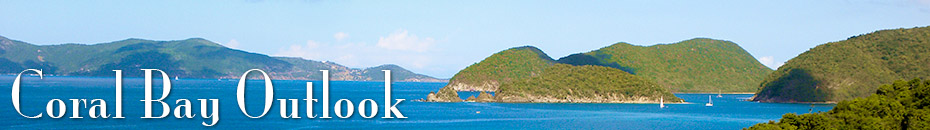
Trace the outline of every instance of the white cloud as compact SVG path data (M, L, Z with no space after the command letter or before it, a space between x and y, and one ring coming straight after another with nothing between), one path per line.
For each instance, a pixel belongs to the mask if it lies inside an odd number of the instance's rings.
M339 41L340 34L338 32L333 36L338 40L331 42L321 42L309 40L305 43L295 43L289 46L282 47L273 56L298 57L310 60L321 61L330 61L353 68L363 68L372 67L385 64L396 64L421 74L423 70L435 70L438 62L437 56L427 51L437 41L430 37L423 38L410 34L405 30L399 30L386 36L378 38L376 44L361 42L347 42L348 40ZM372 37L368 37L369 41L376 40Z
M300 57L306 59L314 59L321 58L319 53L317 49L318 48L320 47L320 43L317 42L312 40L308 40L304 45L297 44L291 45L287 48L280 51L276 54L274 55L281 56Z
M758 61L762 63L764 65L768 67L774 69L776 69L785 63L781 62L777 62L775 61L773 56L764 56L759 58L758 57Z
M387 49L394 50L412 51L423 52L429 49L429 48L435 41L432 37L428 37L421 39L415 35L410 35L407 30L400 29L390 34L386 37L380 37L377 43L377 46Z
M337 32L339 33L335 33L333 36L337 41L341 41L349 37L350 36L346 33L342 32Z
M310 49L315 49L319 47L320 45L320 43L312 40L308 40L306 43L307 48Z
M223 44L225 46L229 48L236 49L240 49L239 46L240 48L240 43L236 40L235 39L231 39L230 41Z

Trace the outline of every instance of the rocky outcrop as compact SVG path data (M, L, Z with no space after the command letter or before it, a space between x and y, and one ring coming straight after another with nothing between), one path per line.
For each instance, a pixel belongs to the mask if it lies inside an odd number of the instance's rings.
M458 97L457 91L454 90L448 87L445 87L434 93L432 92L431 91L426 100L428 102L460 102L464 101Z
M445 87L450 87L454 90L459 91L496 91L500 85L501 84L496 81L486 81L481 83L473 84L464 83L460 82L452 81Z
M497 100L490 94L486 92L482 91L483 92L480 92L478 97L474 100L477 102L496 102Z
M490 94L486 92L483 91L479 93L478 97L471 96L464 101L471 102L496 102L499 100L492 98L494 97Z
M474 96L470 96L464 101L469 102L475 102L476 100Z
M630 97L619 95L604 96L584 97L557 97L541 95L528 95L526 96L503 96L497 97L497 101L501 102L520 103L525 103L529 102L536 103L660 103L660 98L640 96ZM680 99L675 100L665 100L664 103L684 103L684 101Z

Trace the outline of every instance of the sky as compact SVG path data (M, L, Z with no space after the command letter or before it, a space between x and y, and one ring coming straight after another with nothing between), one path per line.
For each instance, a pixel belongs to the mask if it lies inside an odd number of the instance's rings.
M67 43L94 44L133 38L157 40L180 40L197 37L204 38L231 48L274 56L300 57L312 60L334 62L354 68L365 68L385 64L396 64L416 72L440 78L450 78L458 71L495 53L513 47L528 45L536 46L554 58L598 49L619 42L645 46L676 42L700 37L732 41L741 46L766 66L775 69L786 61L809 49L821 44L843 40L851 36L887 29L920 27L930 25L930 0L822 0L684 1L651 0L647 1L460 1L353 1L282 0L278 1L250 0L236 0L93 1L0 0L0 36L40 45L51 45Z

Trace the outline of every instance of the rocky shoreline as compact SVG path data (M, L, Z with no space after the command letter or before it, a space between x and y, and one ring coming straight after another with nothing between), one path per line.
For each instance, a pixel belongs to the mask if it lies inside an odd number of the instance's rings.
M451 87L445 87L436 92L431 92L427 97L426 102L488 102L511 103L658 103L663 102L660 98L640 96L634 96L612 95L612 94L605 96L597 95L593 97L570 96L564 97L545 96L541 95L519 94L505 94L497 96L492 95L486 91L481 91L477 97L472 96L464 100L459 97L458 92ZM683 100L679 99L677 101L669 100L664 100L664 103L687 103ZM515 95L524 95L522 96L513 96Z

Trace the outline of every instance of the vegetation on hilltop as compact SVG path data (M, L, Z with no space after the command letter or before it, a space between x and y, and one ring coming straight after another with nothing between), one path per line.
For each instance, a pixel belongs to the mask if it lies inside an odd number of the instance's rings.
M497 92L495 97L503 102L619 102L658 102L659 98L661 97L670 102L682 102L682 100L676 97L670 92L650 80L642 78L614 68L593 65L575 66L564 64L557 64L547 68L541 75L522 80L503 83Z
M757 124L747 129L753 130L778 130L813 129L824 130L828 129L845 130L857 129L880 130L896 130L919 129L926 129L930 128L930 80L921 81L920 79L915 79L910 81L899 80L890 85L881 85L873 95L863 98L859 98L849 101L842 101L830 111L821 113L816 113L797 115L792 113L786 114L777 122L771 121L767 123Z
M436 92L430 92L427 97L427 101L432 102L459 102L463 101L459 96L456 90L455 89L454 91L452 87L447 86L442 88Z
M865 97L873 93L882 84L886 84L895 79L924 78L930 78L930 27L917 27L919 28L884 30L857 36L851 37L843 41L834 42L823 44L809 50L790 60L777 70L766 77L760 85L761 89L753 99L753 101L772 102L833 102L853 99L859 97Z
M537 48L529 46L508 49L494 54L478 63L474 64L459 72L453 77L448 85L437 92L429 95L428 101L441 102L455 102L462 101L457 95L456 91L496 91L498 95L494 97L493 101L508 102L584 102L643 103L658 102L661 97L671 102L681 102L681 100L653 81L636 76L615 68L590 65L576 64L580 66L557 63ZM482 99L480 95L477 99Z
M530 46L522 46L508 49L494 54L477 63L469 66L455 74L448 85L453 87L457 91L495 91L500 83L509 82L515 80L523 79L537 75L541 73L543 69L555 63L549 56L537 48Z
M641 76L645 82L657 82L654 86L662 89L654 92L749 92L758 91L757 85L767 73L773 71L764 66L739 46L732 42L702 38L698 38L671 44L664 44L645 47L632 45L625 43L619 43L593 51L585 53L574 54L555 61L540 50L534 47L528 46L513 48L496 53L483 60L460 71L454 76L443 90L468 91L500 91L499 87L504 84L516 84L522 86L505 91L517 90L521 92L526 91L538 91L531 94L540 94L554 91L543 89L538 89L529 86L552 84L568 85L568 80L554 82L546 81L542 84L531 84L526 81L553 78L548 68L554 65L560 66L551 69L559 71L572 69L558 64L588 68L592 66L601 66L616 69L630 76ZM624 90L611 91L610 94L625 94L621 96L642 96L642 94ZM586 96L605 96L600 89L592 89L592 93L583 92L579 94L594 94ZM576 77L593 81L604 80L596 77ZM573 95L577 93L556 92L564 99L566 95ZM585 81L571 81L577 84L593 85ZM608 85L616 85L617 82L596 82ZM637 79L621 78L620 82L627 80L641 80ZM653 85L647 85L643 88L651 89ZM591 72L579 72L579 76ZM653 92L653 90L645 90L644 92ZM595 88L604 87L595 85Z
M726 41L703 38L697 38L670 44L662 44L650 46L638 46L625 43L618 43L589 52L571 55L558 60L558 62L575 65L596 65L616 68L658 82L659 85L668 87L672 92L753 92L758 91L757 85L771 70L760 63L751 55L735 43Z

